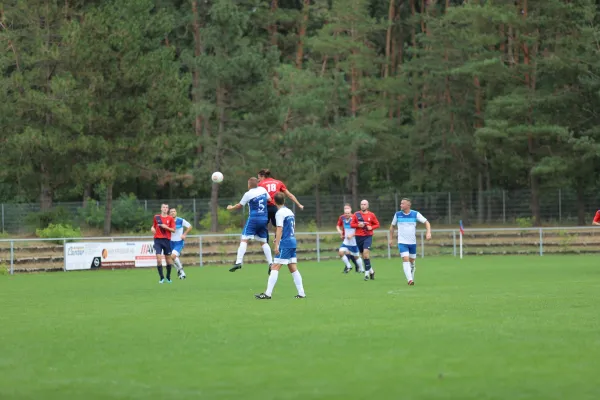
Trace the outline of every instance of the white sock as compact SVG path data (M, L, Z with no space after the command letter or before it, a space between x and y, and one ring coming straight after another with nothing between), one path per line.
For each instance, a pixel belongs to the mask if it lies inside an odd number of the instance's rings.
M298 270L296 270L292 275L294 282L298 292L298 295L303 296L305 296L305 294L303 286L302 278Z
M242 264L243 258L247 249L248 243L246 242L240 242L240 243L237 254L236 263L237 264Z
M269 265L273 263L272 252L271 254L271 249L268 243L266 243L262 245L262 248L265 255L267 261Z
M351 269L350 261L348 259L347 255L343 255L341 259L345 265L347 269Z
M411 273L412 279L414 282L415 276L415 262L414 259L411 263Z
M407 281L413 280L411 270L411 263L409 262L403 262L403 267L404 271Z
M267 288L265 292L266 295L271 296L277 281L279 272L278 270L272 270L269 276L268 280L268 284Z
M359 272L365 272L364 267L363 261L362 258L358 258L357 261L357 263L359 267Z
M180 260L180 257L176 257L174 261L175 266L178 272L183 270L183 267Z

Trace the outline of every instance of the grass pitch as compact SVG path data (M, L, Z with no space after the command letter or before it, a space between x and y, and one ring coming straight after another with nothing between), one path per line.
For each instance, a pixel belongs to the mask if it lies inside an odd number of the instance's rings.
M343 275L341 262L299 264L308 297L298 301L290 274L282 270L272 300L258 301L252 297L266 288L266 265L249 265L232 274L224 267L188 268L188 280L159 285L156 270L96 271L0 276L0 399L211 399L278 400L341 399L600 399L600 387L597 376L600 366L600 260L597 256L497 257L444 258L417 259L416 286L407 287L399 259L372 261L377 273L375 281L364 282L358 274Z

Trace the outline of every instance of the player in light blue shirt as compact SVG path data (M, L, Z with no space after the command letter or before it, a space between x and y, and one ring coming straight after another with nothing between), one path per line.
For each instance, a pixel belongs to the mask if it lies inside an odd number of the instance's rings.
M243 230L235 264L229 269L230 273L242 268L243 258L247 249L248 241L255 239L262 243L262 248L269 266L273 263L270 246L267 242L268 234L267 223L268 225L268 216L267 203L270 199L268 192L262 187L258 187L258 180L255 176L248 179L248 190L237 205L228 205L226 210L236 210L241 208L248 204L249 208L249 216Z
M278 278L279 271L282 265L287 265L289 270L292 275L298 294L294 297L301 299L306 297L301 276L297 268L297 258L296 251L297 243L295 235L295 217L293 212L284 205L285 201L285 195L280 192L274 195L274 200L278 210L275 216L276 220L276 227L275 252L276 256L269 275L267 288L265 292L260 294L255 295L255 299L271 299L272 293Z
M177 212L176 208L170 208L170 214L175 221L175 232L172 233L171 238L172 257L178 273L178 277L181 279L186 279L186 275L183 268L180 258L184 247L187 234L191 231L192 225L186 220L180 217L177 217Z

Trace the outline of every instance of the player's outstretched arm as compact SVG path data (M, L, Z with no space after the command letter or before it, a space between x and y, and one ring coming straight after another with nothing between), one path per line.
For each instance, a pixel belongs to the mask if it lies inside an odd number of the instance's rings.
M425 224L426 230L426 240L430 240L432 236L431 233L431 223L430 225L429 221L425 221L424 226Z
M285 191L284 189L284 194L289 198L302 210L304 209L304 207L290 191L286 189Z
M231 211L232 210L237 210L242 208L243 206L239 203L238 203L234 205L229 205L227 206L227 210Z

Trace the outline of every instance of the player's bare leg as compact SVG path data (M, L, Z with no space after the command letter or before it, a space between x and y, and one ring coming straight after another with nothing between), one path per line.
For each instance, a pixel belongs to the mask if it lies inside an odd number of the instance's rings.
M255 295L255 299L271 299L272 293L275 286L277 282L279 271L282 265L277 263L272 265L268 279L266 292Z
M247 249L248 243L248 239L242 239L238 248L237 255L235 263L232 268L229 269L230 272L234 272L237 270L242 268L242 264L243 258Z
M410 258L409 261L411 265L411 274L413 283L412 283L414 286L415 274L415 263L416 259L414 258Z
M404 256L402 256L403 264L403 269L409 286L410 285L414 285L414 280L411 269L411 263L408 255Z
M175 267L177 271L178 277L181 279L186 279L186 275L183 269L183 265L182 265L179 254L177 252L173 251L171 255L171 256L173 260L173 264Z
M297 298L305 298L306 296L303 286L303 283L301 275L297 268L297 264L293 263L288 265L288 268L291 274L298 292L298 294L294 297Z
M374 270L371 266L370 259L370 250L368 249L364 249L361 255L364 261L365 269L365 276L364 280L374 280L375 271Z

